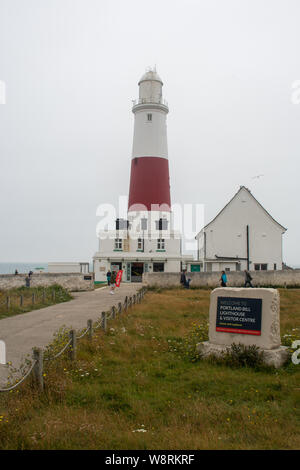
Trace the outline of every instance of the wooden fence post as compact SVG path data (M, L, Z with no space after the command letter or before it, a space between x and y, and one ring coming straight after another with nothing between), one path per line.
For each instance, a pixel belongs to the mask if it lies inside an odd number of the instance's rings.
M111 308L111 318L114 319L116 318L116 313L115 308L113 305Z
M75 330L71 330L69 333L69 338L71 341L71 343L69 349L69 356L71 360L76 360L76 349L77 343L76 332Z
M107 328L107 323L106 312L102 312L101 315L101 325L102 329L106 332Z
M6 298L6 302L7 310L11 309L10 308L10 296L7 296Z
M20 307L24 306L23 305L23 295L20 295Z
M45 303L45 289L43 289L42 298L42 302Z
M128 298L127 295L125 298L124 309L126 313L128 309Z
M52 290L52 301L55 301L55 290Z
M44 387L43 366L43 352L40 348L35 348L33 351L33 358L36 362L36 363L33 368L33 373L35 381L40 391L43 391Z
M90 319L87 320L88 336L91 341L93 334L93 321Z
M118 313L121 314L122 312L122 304L120 301L118 304Z
M35 303L35 294L33 291L32 296L32 305L36 304Z

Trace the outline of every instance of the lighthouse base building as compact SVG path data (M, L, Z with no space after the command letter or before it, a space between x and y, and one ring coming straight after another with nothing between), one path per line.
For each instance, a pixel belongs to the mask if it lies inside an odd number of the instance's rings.
M106 282L106 274L108 270L114 271L123 270L122 282L141 282L143 273L150 272L180 272L183 263L188 261L191 257L182 256L181 249L181 240L175 232L167 234L162 233L151 238L136 238L136 232L131 234L130 230L116 230L107 232L108 238L99 240L99 250L94 257L94 263L95 283L101 283Z

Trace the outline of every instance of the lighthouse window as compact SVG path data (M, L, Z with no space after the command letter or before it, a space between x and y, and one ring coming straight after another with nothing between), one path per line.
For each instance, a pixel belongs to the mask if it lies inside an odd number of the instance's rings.
M148 121L152 121L152 114L147 114L147 119Z
M138 250L141 250L142 248L142 239L140 238L138 238Z

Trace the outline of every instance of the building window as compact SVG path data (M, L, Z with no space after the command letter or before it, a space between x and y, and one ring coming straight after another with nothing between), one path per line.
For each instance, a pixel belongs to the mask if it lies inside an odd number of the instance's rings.
M116 238L115 241L115 250L122 250L122 239L118 238Z
M142 239L140 238L138 238L137 244L137 248L138 250L142 250Z
M167 230L168 228L168 220L166 219L162 219L162 218L157 221L156 222L156 230Z
M153 263L153 272L164 272L164 263Z
M228 267L226 267L225 270L225 272L230 272L230 268Z
M141 221L141 230L147 230L147 220L146 218L142 218Z
M147 116L147 121L150 122L152 121L152 114L148 113Z
M278 264L274 263L274 270L277 270L277 265Z
M158 239L157 242L157 249L160 250L165 250L165 239Z
M268 265L264 263L265 264L256 264L255 263L254 268L256 271L263 270L267 270Z

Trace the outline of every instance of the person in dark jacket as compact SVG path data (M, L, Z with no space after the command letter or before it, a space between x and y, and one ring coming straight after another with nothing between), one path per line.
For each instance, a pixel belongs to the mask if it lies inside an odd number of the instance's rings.
M111 282L111 276L112 274L110 270L108 270L107 274L106 274L108 286L110 286Z
M222 287L226 287L227 283L227 277L225 271L222 271L221 278L220 277L221 285Z
M251 284L252 278L249 272L250 271L245 270L244 269L245 277L245 282L244 287L247 287L249 284L249 287L253 287L252 282Z
M184 286L182 287L189 288L190 288L190 283L191 279L187 279L186 276L186 270L183 270L181 274L181 276L180 283Z

